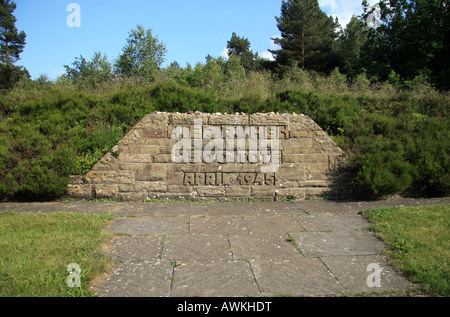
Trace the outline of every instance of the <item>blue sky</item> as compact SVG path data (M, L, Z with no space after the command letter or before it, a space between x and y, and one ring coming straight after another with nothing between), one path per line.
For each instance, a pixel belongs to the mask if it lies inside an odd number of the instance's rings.
M81 55L90 61L95 52L99 51L108 56L110 60L117 58L125 44L130 30L141 24L152 31L166 45L168 52L164 66L176 61L184 67L189 63L193 65L199 62L205 63L205 57L209 54L214 57L221 56L233 32L250 40L252 50L268 57L268 49L274 48L270 38L278 35L279 31L276 25L275 16L279 16L282 0L229 0L225 1L205 0L127 0L15 0L17 8L14 13L17 19L16 27L27 34L27 44L17 65L25 66L34 79L45 73L50 79L54 79L64 73L64 65L70 65ZM321 7L327 14L339 17L342 25L348 22L353 14L357 15L361 14L361 0L319 0ZM67 24L67 18L72 13L65 10L70 3L77 3L81 10L81 26L70 28Z

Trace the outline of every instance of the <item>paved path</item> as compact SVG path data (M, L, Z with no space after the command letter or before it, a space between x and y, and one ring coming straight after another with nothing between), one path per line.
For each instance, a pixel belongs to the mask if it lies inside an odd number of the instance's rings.
M389 266L387 259L381 254L384 244L366 229L370 224L357 213L364 209L388 206L411 206L450 203L449 199L392 199L372 202L346 202L312 201L202 204L198 203L169 204L159 203L100 203L80 202L58 203L0 203L0 211L52 212L57 211L99 213L108 212L119 216L109 229L114 236L111 242L113 248L112 253L117 261L115 269L99 289L100 296L112 296L155 297L159 296L182 297L198 296L203 297L268 296L282 295L305 296L332 296L352 292L384 291L394 289L407 289L411 284ZM367 280L376 283L376 271L367 271L374 264L380 268L380 284L369 288Z

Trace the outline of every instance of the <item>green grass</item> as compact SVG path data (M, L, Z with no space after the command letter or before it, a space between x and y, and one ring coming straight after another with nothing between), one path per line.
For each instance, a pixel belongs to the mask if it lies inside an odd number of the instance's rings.
M372 224L370 228L388 245L387 254L391 261L392 265L408 276L412 281L420 283L427 294L434 296L450 296L450 205L440 205L436 206L381 208L361 212Z
M37 214L32 213L0 213L0 297L84 297L95 296L94 292L90 287L90 282L109 268L112 263L112 258L102 251L102 245L109 236L101 230L114 218L110 215L92 215L65 213ZM72 263L77 263L81 269L81 288L67 286L68 277L67 266Z

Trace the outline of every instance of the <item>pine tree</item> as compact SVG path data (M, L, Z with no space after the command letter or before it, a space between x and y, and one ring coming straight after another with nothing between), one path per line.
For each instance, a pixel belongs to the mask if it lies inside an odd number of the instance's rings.
M13 66L19 59L19 55L24 51L26 35L24 31L19 32L15 26L17 20L13 14L16 8L15 2L8 0L0 0L0 88L10 88L24 75L30 77L27 70L23 70L21 66Z
M17 28L15 27L15 23L17 20L13 14L16 8L16 4L8 0L0 0L0 46L1 50L0 59L1 62L7 64L13 64L19 60L19 54L23 51L25 44L26 35L24 31L18 32Z
M338 60L337 55L334 51L334 46L337 35L335 31L339 25L333 18L326 15L320 8L318 0L283 0L281 10L281 16L276 18L281 35L281 38L275 38L274 43L280 45L282 49L275 51L271 51L276 57L277 63L281 66L292 66L296 64L303 69L312 70L325 73L331 72L338 64Z
M250 48L250 42L248 39L237 36L236 33L233 33L231 39L227 44L228 54L230 56L236 56L240 57L242 67L247 71L251 70L255 70L256 66L256 56Z

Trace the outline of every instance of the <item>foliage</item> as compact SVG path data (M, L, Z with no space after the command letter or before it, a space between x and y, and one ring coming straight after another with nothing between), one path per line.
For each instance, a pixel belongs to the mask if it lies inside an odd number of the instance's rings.
M353 16L349 23L340 35L337 45L337 49L340 56L342 66L341 70L350 77L354 78L362 73L361 56L363 46L366 44L367 38L367 27L361 20L354 16Z
M130 31L127 41L127 45L123 48L123 52L116 61L116 67L119 74L129 76L139 76L145 81L152 81L156 73L165 59L165 55L167 51L165 46L158 38L153 35L152 31L148 29L146 30L141 24L136 27L138 28Z
M13 64L19 60L19 56L23 51L25 44L26 35L24 31L18 32L15 24L17 20L13 14L16 8L16 4L10 0L5 0L0 2L0 48L0 62L3 64Z
M337 57L333 49L337 34L335 31L338 25L332 18L327 16L320 8L317 0L283 0L281 10L281 16L276 18L278 27L281 33L281 38L275 38L274 43L280 45L281 49L276 51L272 51L276 56L277 63L281 66L291 66L296 64L304 70L306 69L320 72L329 73L337 66L336 61Z
M12 1L8 0L0 1L0 89L10 89L24 76L30 77L27 70L20 66L14 66L13 64L19 60L20 53L22 53L26 43L26 35L24 31L19 32L16 27L15 24L17 20L13 14L16 8L16 4Z
M361 60L370 75L376 76L381 80L386 80L393 69L404 80L410 80L422 74L427 74L433 84L440 89L446 90L450 89L450 66L447 56L449 56L450 16L448 1L444 0L390 0L379 2L378 7L380 11L380 22L378 27L371 28L368 33L368 40L365 45ZM369 7L366 0L363 4L364 12L363 21L373 12L373 8Z
M87 61L82 55L80 58L76 58L74 62L72 67L65 65L66 72L64 76L82 88L85 87L90 88L94 88L98 85L111 79L113 75L113 71L111 63L108 60L107 56L102 56L102 52L96 52L93 57L91 61Z
M256 55L251 51L250 46L250 40L237 36L236 33L233 33L231 39L227 42L228 56L231 57L236 56L240 57L241 64L244 69L248 71L249 70L256 70Z

